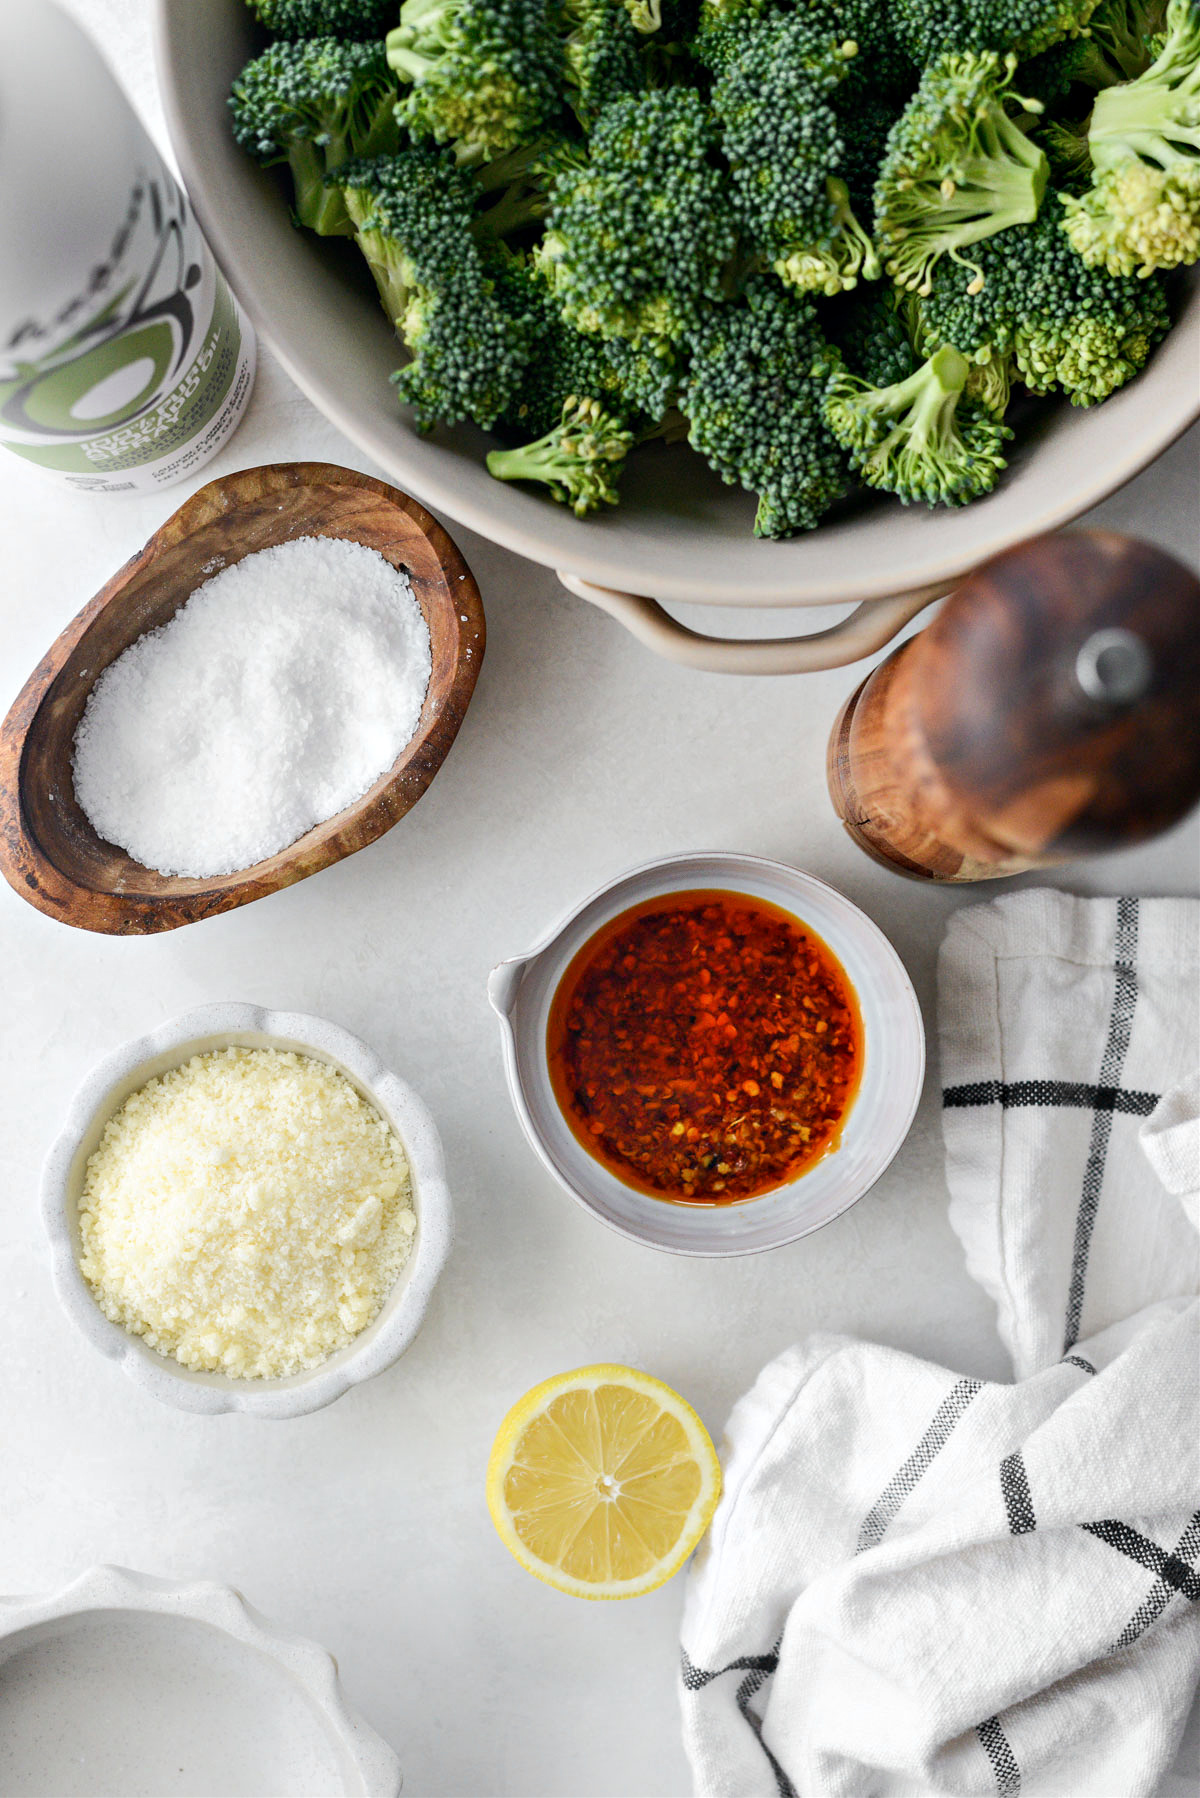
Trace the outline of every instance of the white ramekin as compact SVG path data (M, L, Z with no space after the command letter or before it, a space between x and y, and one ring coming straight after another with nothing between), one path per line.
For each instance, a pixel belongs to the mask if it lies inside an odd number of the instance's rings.
M133 1381L156 1398L179 1409L209 1414L238 1411L269 1418L294 1417L318 1410L394 1363L415 1338L450 1246L452 1217L439 1135L424 1101L358 1038L324 1019L230 1002L193 1009L108 1054L75 1094L64 1127L47 1158L42 1179L42 1215L50 1245L54 1284L63 1309L95 1349L118 1362ZM88 1159L98 1146L106 1122L136 1089L194 1055L232 1046L294 1050L338 1067L396 1130L409 1159L417 1226L410 1257L379 1315L353 1342L310 1371L277 1379L244 1380L186 1369L104 1315L79 1269L78 1205Z
M575 1199L610 1227L635 1241L676 1254L711 1257L747 1254L785 1245L823 1226L853 1205L885 1171L908 1134L921 1094L925 1065L924 1030L918 1001L900 958L880 929L852 902L815 876L762 858L727 852L676 855L637 867L595 893L555 926L526 956L500 963L489 979L488 996L501 1021L505 1068L511 1097L526 1135L545 1166ZM549 1014L555 991L572 958L594 932L623 910L649 899L695 889L721 889L763 899L794 915L819 935L843 964L858 997L865 1044L861 1085L842 1129L840 1145L792 1181L759 1197L717 1207L696 1207L658 1199L627 1186L582 1147L563 1116L551 1086L546 1043Z
M251 1789L324 1798L396 1798L403 1780L394 1751L348 1706L332 1655L314 1643L274 1626L231 1588L208 1582L177 1584L126 1569L100 1565L54 1594L0 1598L0 1674L5 1682L4 1790L45 1790L54 1771L45 1758L57 1754L72 1777L71 1790L154 1792L161 1798L196 1798L218 1790Z

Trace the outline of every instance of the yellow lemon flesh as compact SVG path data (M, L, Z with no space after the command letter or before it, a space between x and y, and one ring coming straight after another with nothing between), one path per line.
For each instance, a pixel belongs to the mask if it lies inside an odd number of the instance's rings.
M487 1475L488 1508L501 1539L525 1569L563 1592L592 1599L618 1599L651 1591L677 1572L707 1528L720 1494L721 1472L712 1442L696 1412L666 1384L627 1366L597 1365L556 1376L531 1389L506 1415L492 1448Z

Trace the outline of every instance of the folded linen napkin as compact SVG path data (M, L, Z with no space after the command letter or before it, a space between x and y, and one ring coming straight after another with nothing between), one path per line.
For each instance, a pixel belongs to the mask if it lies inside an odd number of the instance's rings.
M1200 1181L1200 1125L1187 1087L1196 1067L1200 907L1189 901L1086 900L1030 891L961 912L951 923L940 964L942 1060L951 1211L973 1274L994 1296L1019 1383L1008 1386L967 1379L890 1349L820 1336L770 1364L729 1419L723 1501L690 1577L683 1627L682 1696L685 1741L702 1798L915 1798L919 1794L1126 1798L1155 1793L1174 1755L1200 1671L1200 1304L1196 1303L1198 1243L1186 1210Z

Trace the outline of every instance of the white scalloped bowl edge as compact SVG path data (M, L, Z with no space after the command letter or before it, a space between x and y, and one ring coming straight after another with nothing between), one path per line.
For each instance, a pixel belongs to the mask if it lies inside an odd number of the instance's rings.
M585 1210L625 1237L664 1252L697 1257L737 1256L783 1247L824 1226L855 1204L884 1173L907 1137L921 1096L925 1069L924 1025L912 983L894 946L868 915L825 880L785 864L733 851L687 852L641 864L610 881L572 909L523 956L501 962L488 977L488 997L500 1020L506 1081L522 1130L546 1169ZM573 956L596 930L630 906L691 889L722 889L766 900L793 915L825 941L846 970L859 1002L865 1051L860 1086L843 1125L839 1146L793 1180L760 1196L719 1207L701 1208L659 1200L626 1185L582 1147L561 1113L549 1076L546 1035L553 996Z
M318 1017L229 1002L192 1009L109 1053L85 1080L72 1101L62 1130L47 1156L42 1177L41 1205L56 1293L67 1316L96 1350L117 1362L132 1381L160 1401L183 1410L207 1414L237 1411L270 1418L290 1418L316 1411L392 1365L415 1339L450 1247L452 1211L439 1135L425 1103L368 1045L344 1029ZM146 1081L197 1054L231 1045L292 1049L338 1067L396 1130L410 1162L417 1227L411 1255L377 1317L353 1342L310 1371L281 1378L249 1381L185 1369L103 1315L78 1266L77 1204L86 1165L108 1119Z
M292 1766L278 1766L271 1791L310 1789L295 1783L307 1773L311 1780L311 1756L301 1764L302 1746L287 1723L297 1701L306 1708L321 1758L339 1785L328 1788L330 1798L397 1798L403 1782L400 1764L392 1749L347 1702L333 1657L316 1643L274 1625L232 1588L208 1581L181 1584L115 1566L96 1566L55 1593L0 1598L0 1665L26 1654L45 1660L44 1647L61 1637L63 1651L80 1656L79 1638L96 1613L155 1615L201 1624L216 1633L216 1642L194 1637L182 1628L165 1664L173 1698L189 1710L187 1717L164 1719L166 1732L182 1724L203 1756L206 1733L221 1730L215 1751L228 1759L242 1753L236 1730L246 1728L248 1759L260 1764L272 1743L295 1755ZM105 1712L89 1722L106 1766L93 1770L108 1785L119 1762L120 1791L145 1790L147 1718L141 1711L125 1718ZM216 1678L209 1685L230 1685L260 1664L232 1645L278 1665L286 1679L265 1681L265 1692L277 1691L280 1710L274 1730L248 1697L241 1720L224 1710L211 1716L204 1710L205 1680L216 1656ZM40 1699L51 1713L44 1728L55 1741L73 1721L62 1709L62 1688L72 1689L64 1667ZM25 1680L7 1701L25 1709L23 1736L37 1739L38 1682ZM117 1688L130 1676L112 1650L113 1619L108 1620L104 1653ZM162 1631L150 1630L143 1652L160 1653ZM189 1678L188 1649L202 1651L196 1677ZM134 1669L131 1685L138 1698L145 1698L144 1684ZM8 1729L5 1753L17 1752L14 1729ZM97 1700L91 1689L77 1692L82 1706ZM154 1661L161 1676L165 1662Z

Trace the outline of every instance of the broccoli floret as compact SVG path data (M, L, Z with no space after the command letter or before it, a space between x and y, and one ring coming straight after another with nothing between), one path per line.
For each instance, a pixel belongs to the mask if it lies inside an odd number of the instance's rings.
M564 79L564 50L558 14L549 0L403 0L399 24L386 39L388 61L401 79L412 84L400 105L401 118L415 136L454 146L459 161L473 164L539 138L561 110Z
M533 350L534 319L500 303L493 273L472 231L477 194L473 178L434 150L417 148L396 156L353 164L338 171L350 217L388 313L412 354L413 360L393 377L402 402L413 406L419 431L468 418L489 429L510 405Z
M692 58L715 75L723 74L745 50L748 35L754 32L765 19L770 19L778 12L774 0L701 0L697 25L688 48Z
M546 434L560 421L564 402L570 395L594 399L614 413L629 411L621 380L609 356L610 343L600 337L579 332L563 318L560 307L530 258L501 254L490 267L500 305L529 332L533 351L500 423L503 431L522 440Z
M1110 275L1145 274L1200 261L1200 161L1190 167L1180 162L1165 170L1135 159L1120 168L1098 172L1089 190L1080 197L1063 195L1063 204L1068 210L1063 224L1072 246L1089 266L1105 268Z
M904 381L885 387L874 387L843 369L832 377L824 407L825 419L865 484L895 493L902 503L962 505L992 489L1005 463L1000 446L1012 433L983 407L963 396L970 365L956 349L946 344Z
M654 422L662 422L676 405L686 362L685 350L680 342L669 339L646 337L636 346L618 338L603 340L607 360L626 402Z
M906 379L913 371L920 359L915 353L905 309L912 297L889 285L883 289L860 290L850 297L830 332L830 337L847 369L873 386L888 386Z
M1085 265L1073 252L1060 227L1060 207L1052 196L1034 224L1016 227L979 248L985 281L978 289L965 271L946 261L937 269L931 294L922 302L922 316L932 338L953 344L965 355L981 363L1010 356L1019 378L1035 393L1061 389L1077 406L1100 402L1136 374L1169 327L1170 317L1163 286L1157 278L1111 277Z
M516 149L477 167L473 172L482 207L474 222L474 232L480 241L508 238L544 220L548 207L549 182L546 160L553 146L544 144Z
M550 227L536 255L568 318L581 329L640 343L646 336L677 338L696 324L706 305L722 298L722 271L733 252L737 236L724 174L715 160L716 140L706 109L694 90L673 87L619 100L602 111L590 140L590 156L561 166L551 192Z
M1097 96L1088 133L1088 146L1096 174L1091 188L1081 197L1066 196L1064 228L1073 247L1088 265L1105 267L1113 275L1142 274L1200 260L1200 4L1195 0L1169 0L1163 49L1149 68L1134 81L1108 87Z
M831 176L825 183L830 219L821 238L804 245L795 245L773 263L774 270L785 283L801 291L821 293L830 296L855 287L860 277L870 281L879 278L883 266L872 240L855 217L846 182Z
M678 42L690 38L696 30L699 10L698 0L624 0L624 5L636 29L645 36L659 35L664 42Z
M385 312L403 336L406 315L420 285L444 286L453 275L456 258L468 268L478 267L478 256L471 234L476 195L472 178L439 153L426 148L413 148L391 157L360 159L343 166L335 173L360 248L376 283Z
M605 505L616 505L618 498L617 484L635 437L623 416L610 412L596 399L569 396L564 403L560 421L538 441L512 449L491 451L487 458L488 471L497 479L539 481L548 486L553 497L583 517Z
M383 34L395 15L395 0L249 0L250 7L265 28L280 38L294 39L329 35L364 40Z
M235 140L264 166L287 163L294 182L296 221L323 235L351 235L353 230L339 188L325 181L329 172L353 158L376 156L397 149L401 137L394 115L396 88L380 45L324 37L273 43L264 54L247 65L234 82L230 102Z
M888 136L906 103L870 87L865 89L859 77L863 55L861 51L847 66L847 79L831 98L843 149L837 173L846 183L854 210L863 221L872 219L874 187L886 151Z
M905 99L915 90L920 71L894 32L888 6L880 0L822 0L822 11L843 36L857 43L858 54L848 70L847 91L862 101L881 97L892 103ZM805 9L811 13L816 10L810 0Z
M564 44L571 106L584 129L589 130L604 107L623 96L642 93L648 84L649 70L642 52L643 38L625 6L606 0L593 0Z
M803 13L765 20L745 32L741 53L715 83L711 101L731 171L733 203L738 221L783 281L799 289L832 294L854 286L861 274L873 279L882 269L873 246L855 217L846 184L837 174L847 153L836 115L825 95L841 81L856 52L856 44L837 33L819 16L815 24Z
M918 65L925 66L950 51L961 52L991 50L1030 58L1059 40L1080 34L1087 26L1098 0L888 0L888 19L897 39Z
M1160 36L1164 29L1167 0L1101 0L1082 35L1060 41L1022 65L1018 77L1023 91L1051 105L1065 100L1074 86L1095 92L1121 82L1134 80L1148 69L1161 47Z
M1048 178L1047 158L1006 111L1012 101L1038 112L1037 102L1021 102L1010 92L1016 57L985 53L944 56L926 70L916 94L891 131L876 188L876 233L887 267L899 285L927 293L934 267L946 254L963 263L962 249L1036 216ZM984 279L978 262L969 264L976 280Z
M846 461L822 418L822 402L834 356L823 336L813 302L789 293L770 276L759 276L748 286L744 304L713 309L689 340L691 360L678 403L689 424L689 441L727 484L738 484L758 496L755 535L783 538L814 527L846 488Z

